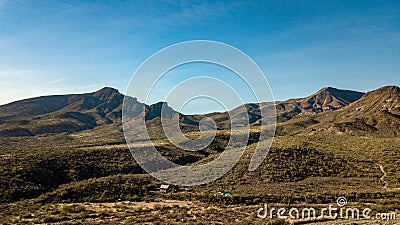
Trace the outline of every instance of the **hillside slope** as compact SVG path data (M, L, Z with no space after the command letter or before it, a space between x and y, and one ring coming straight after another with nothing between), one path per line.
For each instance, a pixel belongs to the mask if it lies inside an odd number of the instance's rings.
M79 94L41 97L23 100L8 104L0 107L0 136L25 136L48 133L75 132L94 128L94 127L117 122L121 118L122 104L124 96L115 89L109 88L104 88L93 93Z
M157 124L161 115L162 108L166 106L164 116L170 118L178 115L183 126L187 126L198 125L188 117L177 112L164 102L156 103L150 106L140 102L135 98L125 96L112 88L107 87L92 93L40 97L18 101L6 105L0 106L0 137L33 136L33 135L63 133L73 133L95 128L110 124L114 124L117 126L110 126L110 128L120 127L122 122L122 109L124 101L129 102L129 110L135 115L144 110L146 114L145 118L148 124Z
M338 110L325 112L320 114L310 115L302 115L295 119L280 124L280 129L283 134L309 133L307 134L320 133L347 134L361 136L369 135L382 136L397 136L400 132L400 88L396 86L387 86L368 92L358 100Z
M342 90L331 87L326 87L307 97L303 98L290 99L285 101L280 101L273 103L246 104L246 106L249 116L250 123L254 125L259 125L263 120L267 120L270 118L261 118L260 111L271 112L268 108L275 107L276 110L277 122L284 122L290 120L299 115L310 115L330 111L334 111L342 108L361 98L365 93L348 90ZM212 115L213 118L217 118L219 121L228 120L228 115L225 114L216 115ZM231 111L233 115L237 115L238 108Z

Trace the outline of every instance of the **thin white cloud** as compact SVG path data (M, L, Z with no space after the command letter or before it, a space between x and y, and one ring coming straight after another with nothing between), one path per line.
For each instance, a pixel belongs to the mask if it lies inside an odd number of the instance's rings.
M65 78L60 78L62 79L58 79L50 81L45 83L45 85L49 85L53 84L66 80Z
M21 77L25 77L30 76L37 75L43 72L44 71L38 70L6 70L4 71L0 71L0 78L4 78Z

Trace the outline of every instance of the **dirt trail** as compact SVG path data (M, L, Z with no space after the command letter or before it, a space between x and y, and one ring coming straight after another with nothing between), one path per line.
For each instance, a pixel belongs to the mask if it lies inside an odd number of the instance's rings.
M387 187L389 186L389 183L384 179L387 177L387 173L385 171L383 166L379 164L375 164L378 165L380 169L383 174L383 175L380 179L384 184L383 188L387 191L400 191L400 188L391 188Z
M384 179L387 177L387 173L385 171L383 166L379 164L376 165L378 165L380 169L383 174L383 176L379 179L384 183L384 187L383 188L387 190L388 188L388 182Z

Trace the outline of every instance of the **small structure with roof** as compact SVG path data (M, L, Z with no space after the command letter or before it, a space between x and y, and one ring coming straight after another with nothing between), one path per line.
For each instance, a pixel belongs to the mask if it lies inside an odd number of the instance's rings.
M166 193L170 191L171 190L171 186L166 184L162 184L160 187L160 192L162 193Z

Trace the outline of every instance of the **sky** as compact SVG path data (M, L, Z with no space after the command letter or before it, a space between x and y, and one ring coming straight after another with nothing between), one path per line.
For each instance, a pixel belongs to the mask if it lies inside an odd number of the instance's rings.
M26 98L47 95L92 92L106 86L116 88L124 94L134 73L145 60L161 49L180 42L195 40L211 40L225 43L241 50L256 62L267 78L276 101L307 96L326 86L362 91L369 91L385 85L400 85L400 1L220 1L42 1L0 0L0 105ZM224 77L228 80L235 75L214 66L192 65L169 72L154 94L145 102L150 103L164 100L161 93L181 81L185 77L203 75ZM223 109L219 105L204 100L188 104L182 111L186 113L201 113ZM254 100L243 96L244 101Z

